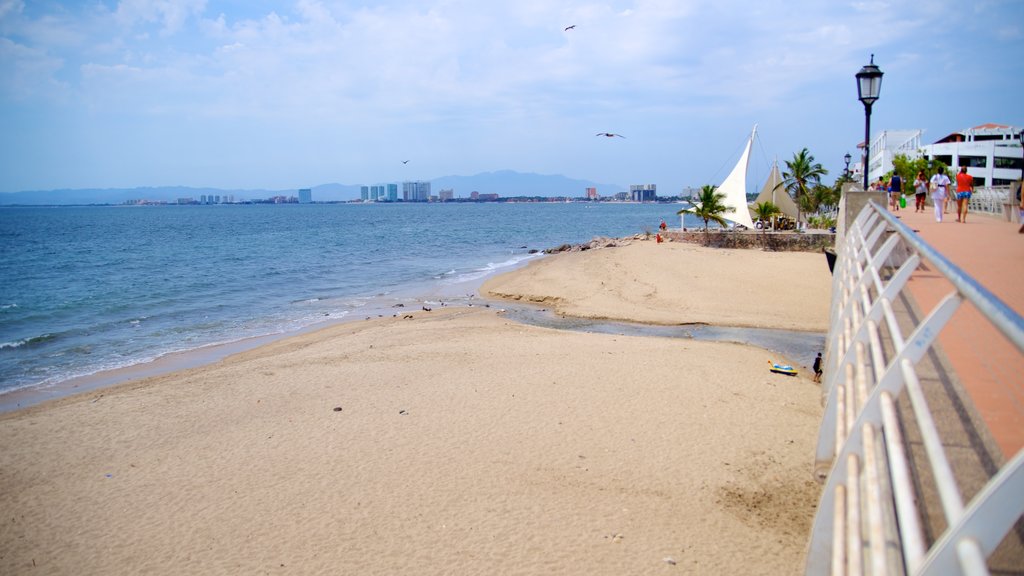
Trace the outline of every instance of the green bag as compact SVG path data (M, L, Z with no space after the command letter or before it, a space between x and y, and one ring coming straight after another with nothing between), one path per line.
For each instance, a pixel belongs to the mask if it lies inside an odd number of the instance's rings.
M899 200L899 204L901 208L906 208L907 204L905 195L901 195Z

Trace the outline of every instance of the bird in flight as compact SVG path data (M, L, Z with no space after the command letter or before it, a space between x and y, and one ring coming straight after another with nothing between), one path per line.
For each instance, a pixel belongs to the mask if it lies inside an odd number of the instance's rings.
M575 29L576 25L571 25L566 27L565 27L564 31L569 31L567 30Z
M616 137L625 138L625 137L619 134L603 132L604 133L598 133L594 136L604 136L610 138L612 137Z
M404 164L406 164L410 161L408 160L403 160L402 163Z

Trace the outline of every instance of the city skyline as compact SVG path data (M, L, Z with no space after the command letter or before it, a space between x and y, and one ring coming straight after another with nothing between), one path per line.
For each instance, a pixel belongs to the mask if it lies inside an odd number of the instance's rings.
M967 3L937 0L926 3L853 2L715 3L631 0L495 3L382 1L355 7L343 2L304 0L292 2L206 0L36 3L0 0L0 150L0 191L166 186L295 189L317 182L431 181L449 174L470 174L505 169L628 185L654 181L668 195L694 185L718 184L736 159L753 124L760 126L750 162L750 184L765 178L774 159L783 162L805 146L836 177L863 137L864 110L857 98L854 74L872 57L886 75L872 117L873 131L924 127L926 142L986 122L1024 126L1017 98L1024 83L1019 55L1024 52L1024 4L1007 0Z

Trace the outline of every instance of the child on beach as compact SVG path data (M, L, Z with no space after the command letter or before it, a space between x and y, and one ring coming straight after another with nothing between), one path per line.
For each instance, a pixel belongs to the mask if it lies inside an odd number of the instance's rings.
M821 367L822 361L822 356L820 352L819 352L816 357L812 366L814 373L813 381L817 383L821 383L822 371Z

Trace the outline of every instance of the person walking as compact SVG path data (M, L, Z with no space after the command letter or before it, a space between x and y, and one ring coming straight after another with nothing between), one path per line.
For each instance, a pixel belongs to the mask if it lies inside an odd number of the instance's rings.
M817 383L821 383L822 371L822 356L820 352L819 352L816 357L813 364L813 368L814 374L813 381Z
M917 175L914 182L915 196L915 212L924 212L926 197L928 189L928 179L923 170L920 170Z
M973 177L967 173L967 167L963 165L956 177L957 185L957 193L956 197L957 211L957 222L965 223L968 210L968 206L973 190Z
M903 194L902 187L902 178L898 173L894 171L889 182L889 190L892 204L895 211L899 211L901 207L900 202Z
M951 182L949 178L945 173L944 166L940 165L936 174L930 179L931 191L931 196L933 200L936 222L942 223L944 208L945 201L947 197L947 189Z

